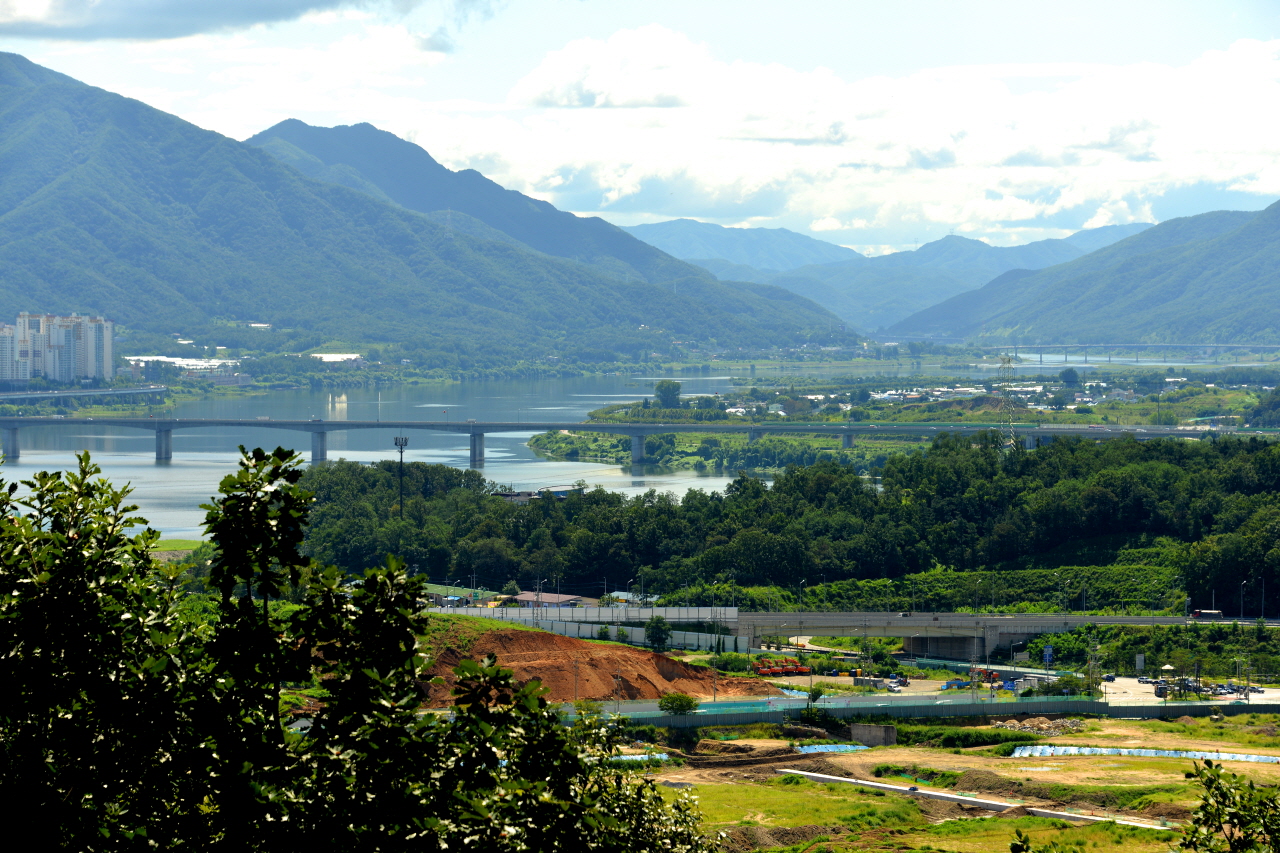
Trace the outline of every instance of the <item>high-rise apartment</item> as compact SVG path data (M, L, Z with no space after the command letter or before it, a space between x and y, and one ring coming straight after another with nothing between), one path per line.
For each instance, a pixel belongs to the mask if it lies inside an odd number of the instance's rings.
M25 381L37 376L60 382L70 382L86 378L110 378L113 374L113 323L102 318L77 315L63 316L22 312L14 326L0 324L0 381Z

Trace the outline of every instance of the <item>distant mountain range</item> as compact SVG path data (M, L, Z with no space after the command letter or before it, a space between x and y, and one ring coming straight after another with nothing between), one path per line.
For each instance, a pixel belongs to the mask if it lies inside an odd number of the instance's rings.
M677 219L665 222L624 227L625 231L675 257L682 259L712 259L746 266L762 272L780 272L814 264L823 264L863 257L854 250L781 228L730 228L688 219Z
M1082 231L1062 239L1043 240L1015 247L994 247L980 241L952 235L924 245L917 250L867 258L855 251L782 229L729 228L685 219L624 229L667 251L710 271L723 281L746 281L778 285L817 302L859 329L870 331L892 325L915 312L981 285L1012 269L1038 269L1069 261L1151 227L1148 223L1109 226ZM801 258L821 258L788 267L782 265Z
M1144 342L1276 342L1280 337L1280 206L1279 202L1260 212L1220 211L1168 221L1073 261L1037 271L1015 269L978 288L916 313L891 327L894 334L988 338L995 341L1106 343Z
M673 338L752 347L813 339L841 326L828 311L781 288L757 284L725 284L597 219L581 219L497 186L475 172L450 173L417 147L365 125L331 132L288 121L249 145L209 132L146 105L81 83L9 53L0 56L0 319L21 311L101 313L133 329L215 336L231 321L254 321L313 332L320 339L357 343L390 342L412 347L426 363L482 365L557 352L600 359L667 348ZM444 210L418 212L436 197Z

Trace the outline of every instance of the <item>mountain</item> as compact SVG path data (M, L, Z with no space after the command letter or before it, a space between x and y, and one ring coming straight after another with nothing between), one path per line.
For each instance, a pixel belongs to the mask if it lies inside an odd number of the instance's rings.
M1131 223L1120 225L1112 225L1079 231L1062 240L1081 249L1086 253L1092 252L1107 246L1152 227L1153 223Z
M1014 247L994 247L981 241L951 235L909 251L867 258L855 253L840 261L809 264L781 271L754 266L716 256L676 255L708 270L723 281L746 281L778 285L823 305L851 325L864 330L884 328L920 310L980 286L1010 269L1039 269L1068 261L1150 227L1148 223L1102 227L1078 232L1066 238L1045 240ZM708 246L691 243L683 247L689 251L710 250ZM752 233L766 229L723 229L716 225L705 228ZM669 243L669 248L679 251L683 246ZM680 219L662 226L690 221Z
M688 219L678 219L665 222L624 227L623 230L679 259L717 259L766 271L786 271L802 266L862 258L860 254L850 249L781 228L730 228Z
M978 335L1000 340L1029 340L1113 343L1145 341L1192 342L1275 342L1280 328L1280 312L1276 298L1280 290L1280 206L1279 202L1261 212L1219 211L1167 221L1070 262L1037 271L1011 270L980 288L919 312L891 327L895 334L970 337Z
M438 163L422 147L366 123L328 128L311 126L290 118L246 140L246 144L260 148L310 177L354 188L417 212L456 211L474 218L540 252L593 266L613 276L659 282L699 274L696 270L598 217L580 217L501 186L475 170L452 171Z
M757 284L726 285L602 223L595 227L641 247L634 257L683 275L661 283L603 275L595 268L528 249L518 239L489 232L492 226L464 216L444 223L360 190L308 178L262 150L205 130L141 103L75 81L12 54L0 54L0 302L0 319L24 311L97 313L135 329L163 333L180 331L215 344L231 322L257 321L306 332L319 340L399 343L419 354L420 363L480 366L555 353L588 352L605 359L618 352L640 355L678 339L757 347L807 339L811 329L827 330L840 323L829 312L783 289Z

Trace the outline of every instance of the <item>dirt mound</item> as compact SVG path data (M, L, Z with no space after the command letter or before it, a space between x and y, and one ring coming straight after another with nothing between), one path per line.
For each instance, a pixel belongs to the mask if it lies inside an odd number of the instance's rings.
M1189 820L1192 816L1191 810L1183 806L1170 803L1152 803L1142 810L1141 814L1146 817L1159 819L1180 820Z
M1253 733L1269 737L1274 737L1280 734L1280 730L1274 725L1267 725L1249 730Z
M1015 818L1029 816L1031 813L1023 806L1013 806L997 813L995 816L998 818Z
M1018 786L1015 781L986 770L966 769L955 783L954 788L961 791L979 791L993 793L1010 793Z
M784 737L795 739L826 739L831 737L830 733L823 729L811 726L795 725L787 725L782 727L781 732Z
M804 843L823 836L838 838L849 832L846 828L838 826L827 827L812 825L795 827L764 827L760 826L732 827L727 830L722 849L731 853L745 853L753 850L789 846Z
M592 643L551 633L502 629L478 636L465 656L478 660L491 653L497 656L499 665L512 670L520 683L538 679L548 690L547 699L558 702L572 701L576 698L601 701L616 698L627 700L655 700L668 693L680 692L705 700L713 696L713 672L708 667L697 667L642 649ZM449 706L455 678L451 670L462 660L463 655L450 647L440 654L423 683L431 707ZM715 693L720 698L744 696L781 696L781 691L761 679L722 677L715 680ZM437 675L445 681L437 686L426 682Z
M756 748L752 745L708 739L702 739L697 744L694 751L700 754L716 755L745 754L756 752Z
M1186 715L1176 718L1175 722L1180 724L1193 725L1197 722L1196 719Z

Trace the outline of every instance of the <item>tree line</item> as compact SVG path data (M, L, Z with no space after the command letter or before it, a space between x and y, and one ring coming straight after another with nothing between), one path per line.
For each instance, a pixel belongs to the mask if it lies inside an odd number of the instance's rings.
M417 463L406 464L404 520L400 520L395 461L366 466L348 462L327 463L308 469L302 485L318 495L303 547L318 559L357 572L395 553L434 579L465 578L495 589L513 579L527 586L540 579L558 582L563 591L588 594L633 586L668 595L699 584L796 588L800 583L894 581L936 570L959 572L1138 563L1168 569L1194 608L1240 609L1252 615L1279 595L1280 449L1258 438L1220 438L1202 441L1063 438L1031 451L1003 451L997 434L966 437L941 434L925 452L888 457L874 479L832 461L789 468L770 483L742 474L721 493L691 490L681 498L653 491L632 497L597 489L516 505L494 495L498 488L477 474ZM1080 582L1058 580L1063 601L1081 595Z

